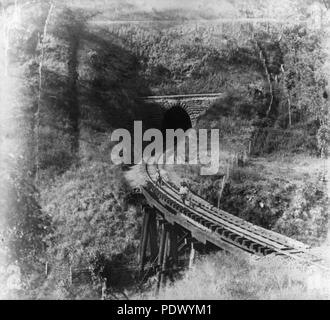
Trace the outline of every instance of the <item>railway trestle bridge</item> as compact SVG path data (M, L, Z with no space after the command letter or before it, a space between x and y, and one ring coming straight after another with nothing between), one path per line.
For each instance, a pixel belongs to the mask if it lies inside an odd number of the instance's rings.
M182 266L182 255L189 256L189 263L192 263L196 249L201 250L218 249L235 254L244 255L257 255L261 257L270 255L286 257L307 265L314 265L326 271L330 269L320 258L311 254L308 245L272 231L255 225L220 209L212 205L202 198L195 194L191 195L191 200L187 203L183 203L179 194L179 186L165 178L160 181L156 178L164 172L156 162L152 164L145 164L143 170L147 180L145 185L141 186L141 192L145 199L143 207L143 222L140 249L140 268L142 275L147 264L155 267L158 274L158 290L170 273L169 270L175 270ZM191 118L193 123L199 113L192 111L196 107L192 107L189 112L189 99L202 99L200 101L209 101L204 106L210 105L210 101L217 99L220 95L192 95L192 97L182 96L175 96L149 97L144 99L154 102L168 104L167 108L178 104L178 99L185 102L187 112Z

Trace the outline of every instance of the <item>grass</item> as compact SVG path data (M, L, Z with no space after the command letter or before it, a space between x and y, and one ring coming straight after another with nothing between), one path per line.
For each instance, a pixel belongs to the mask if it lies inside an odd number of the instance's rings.
M260 259L255 257L247 258L233 256L223 253L218 253L213 255L201 258L196 263L193 268L185 272L179 280L166 286L157 297L151 292L147 293L143 298L148 299L169 299L174 300L181 299L202 300L206 299L225 300L265 300L288 299L330 299L330 276L315 268L298 265L287 259L276 258L272 257Z

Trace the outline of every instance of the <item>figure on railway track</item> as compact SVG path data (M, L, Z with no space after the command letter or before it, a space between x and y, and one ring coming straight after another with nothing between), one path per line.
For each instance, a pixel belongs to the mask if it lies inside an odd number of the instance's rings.
M156 183L161 186L162 185L166 185L166 182L167 184L169 180L166 170L159 168L161 169L157 170L156 175Z
M162 177L159 170L157 170L156 175L156 182L158 185L162 185Z
M167 171L161 168L160 167L159 172L161 176L161 178L164 184L169 182L170 181L168 175Z
M181 182L181 186L179 190L179 193L184 204L186 204L186 200L187 200L189 194L189 190L186 182Z

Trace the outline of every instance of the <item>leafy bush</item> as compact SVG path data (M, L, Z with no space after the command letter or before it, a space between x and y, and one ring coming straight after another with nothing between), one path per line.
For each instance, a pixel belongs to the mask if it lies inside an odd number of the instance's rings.
M270 127L256 129L254 133L251 145L251 154L255 156L259 156L273 154L289 154L308 153L316 155L318 150L317 143L316 134L311 135L306 132L306 128L300 128L289 130L285 130L277 129Z
M294 196L289 208L284 213L274 226L274 230L312 245L319 245L325 240L328 230L328 224L329 216L328 212L329 204L329 198L327 195L326 185L317 175L313 180L308 181L295 192Z
M136 252L139 238L139 218L133 208L127 205L126 198L129 193L129 188L124 180L120 168L103 163L94 162L86 163L79 168L70 170L58 178L53 185L42 192L42 202L44 211L52 217L54 232L48 239L49 247L48 253L51 265L69 265L80 269L91 267L97 274L108 278L109 283L113 285L117 279L112 278L113 274L111 269L107 269L111 264L120 262L122 269L129 263L135 263Z

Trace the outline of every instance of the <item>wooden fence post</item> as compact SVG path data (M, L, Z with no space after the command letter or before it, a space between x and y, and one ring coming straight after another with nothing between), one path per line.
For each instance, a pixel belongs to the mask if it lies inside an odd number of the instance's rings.
M226 175L223 175L222 181L221 188L219 191L218 198L218 202L217 206L219 210L220 207L220 202L223 191L225 184Z

